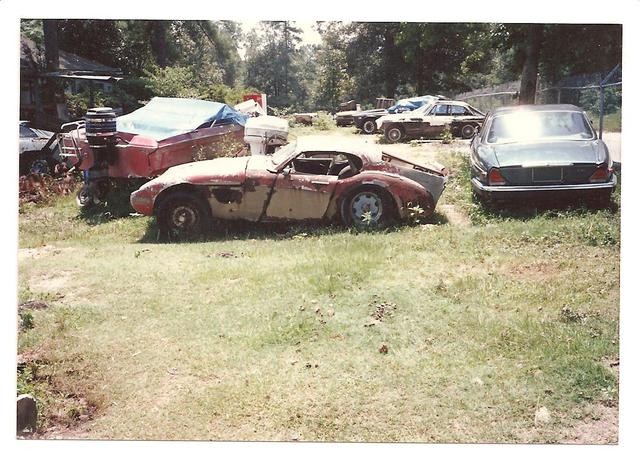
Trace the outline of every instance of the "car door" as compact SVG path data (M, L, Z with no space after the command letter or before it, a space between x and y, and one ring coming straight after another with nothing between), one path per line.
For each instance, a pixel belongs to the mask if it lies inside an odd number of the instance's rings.
M326 212L336 186L338 176L326 174L330 168L324 166L315 173L306 168L304 171L296 170L295 163L297 157L278 173L265 214L265 219L290 220L304 220L321 219ZM330 162L336 154L324 153ZM310 157L306 154L305 158Z
M444 131L445 127L449 123L451 118L449 114L449 105L444 103L438 103L427 113L423 121L419 135L429 137L437 137Z
M420 136L425 126L424 121L424 117L420 113L416 113L412 111L413 112L405 112L404 114L405 120L401 123L408 137Z

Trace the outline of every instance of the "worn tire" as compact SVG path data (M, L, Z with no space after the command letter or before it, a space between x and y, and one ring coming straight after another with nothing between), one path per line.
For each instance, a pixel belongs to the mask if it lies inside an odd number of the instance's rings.
M463 139L468 139L472 137L475 132L475 126L471 124L466 124L461 127L460 134Z
M396 143L402 141L405 135L404 131L401 127L393 125L389 127L385 130L385 138L388 142L392 143Z
M109 190L109 183L104 181L96 181L89 184L85 183L77 193L76 196L76 202L79 207L84 208L88 208L99 205L104 202Z
M466 124L461 127L460 134L463 139L469 139L474 136L476 126L475 126L471 124Z
M160 231L162 236L170 238L187 239L201 233L204 229L209 218L209 214L203 201L196 195L186 192L176 192L169 195L161 201L157 209L157 218Z
M30 170L29 170L31 174L50 174L50 167L46 159L35 159L30 165Z
M93 197L91 194L87 185L83 185L81 189L77 192L76 197L76 202L79 207L83 208L87 208L93 206L94 202L93 201Z
M393 201L387 192L379 188L372 186L364 186L358 188L351 192L342 200L341 209L343 223L348 226L352 226L362 230L368 228L381 229L386 227L393 221L394 217ZM364 215L370 212L370 216Z
M377 130L375 120L369 119L364 122L363 127L362 129L364 133L369 134L373 134Z

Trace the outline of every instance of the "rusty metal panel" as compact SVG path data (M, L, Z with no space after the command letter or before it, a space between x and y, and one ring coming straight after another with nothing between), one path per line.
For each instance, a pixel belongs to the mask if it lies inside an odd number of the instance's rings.
M319 219L323 217L326 212L337 182L337 176L300 174L294 172L288 175L279 174L275 183L273 193L269 202L266 213L266 218L294 220Z

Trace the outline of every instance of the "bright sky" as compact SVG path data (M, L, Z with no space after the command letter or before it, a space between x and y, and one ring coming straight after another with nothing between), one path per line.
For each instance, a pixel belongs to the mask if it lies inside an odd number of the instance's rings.
M318 32L314 30L315 21L294 21L294 25L302 30L302 40L301 44L321 44L321 37ZM243 20L245 21L240 21L243 33L248 33L253 28L258 26L260 21L255 21ZM242 47L239 51L241 57L244 58L245 51Z

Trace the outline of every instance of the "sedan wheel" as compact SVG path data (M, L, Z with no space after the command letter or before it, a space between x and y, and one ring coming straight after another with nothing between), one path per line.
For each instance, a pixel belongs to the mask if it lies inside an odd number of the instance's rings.
M461 137L464 139L468 139L472 137L475 132L475 128L473 125L467 124L461 128Z
M363 127L363 131L367 134L373 134L376 130L376 126L375 121L371 120L368 120L364 122Z
M385 131L385 137L389 142L394 143L398 142L403 138L404 134L401 128L397 127L391 127Z

